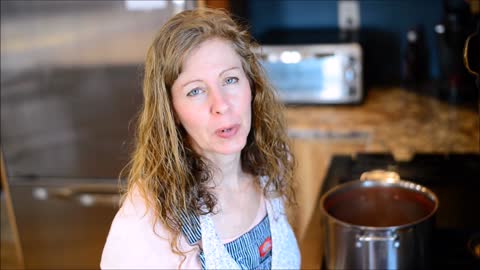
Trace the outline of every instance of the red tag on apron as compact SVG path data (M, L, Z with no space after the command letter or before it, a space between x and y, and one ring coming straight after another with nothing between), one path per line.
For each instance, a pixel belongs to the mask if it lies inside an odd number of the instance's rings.
M272 244L271 237L268 237L262 244L259 248L260 257L263 258L272 248Z

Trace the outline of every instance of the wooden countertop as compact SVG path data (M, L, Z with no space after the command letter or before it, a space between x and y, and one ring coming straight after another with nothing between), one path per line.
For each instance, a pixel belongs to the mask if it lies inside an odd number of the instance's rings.
M408 160L416 153L457 153L480 152L480 135L479 113L474 109L451 105L434 97L401 88L372 88L361 105L300 106L287 106L286 111L289 132L297 162L297 195L298 207L290 210L290 219L294 221L292 225L297 236L302 254L302 268L320 268L323 249L319 214L316 205L323 180L327 171L331 157L336 154L355 154L361 152L375 153L373 152L392 153L397 160Z

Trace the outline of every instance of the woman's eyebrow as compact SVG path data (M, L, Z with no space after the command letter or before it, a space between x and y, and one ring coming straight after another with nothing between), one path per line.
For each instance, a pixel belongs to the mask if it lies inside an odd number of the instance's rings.
M193 79L195 80L188 81L182 84L181 87L182 88L183 88L189 84L196 82L201 82L201 80L199 79Z
M240 69L240 67L236 66L229 68L222 71L219 75L220 76L229 71L236 69Z
M220 77L223 74L229 71L237 69L239 69L241 68L237 66L233 66L235 67L228 68L220 72L218 76ZM181 89L182 88L188 85L189 84L196 82L202 82L202 80L200 79L193 79L195 80L191 80L186 82L181 85Z

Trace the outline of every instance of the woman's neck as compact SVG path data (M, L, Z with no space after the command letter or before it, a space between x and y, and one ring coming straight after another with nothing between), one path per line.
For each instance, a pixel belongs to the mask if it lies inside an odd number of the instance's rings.
M247 174L243 172L241 165L240 153L232 155L217 155L213 157L209 157L209 159L214 165L212 182L216 189L224 190L237 191L241 190L245 187L245 183L248 178Z

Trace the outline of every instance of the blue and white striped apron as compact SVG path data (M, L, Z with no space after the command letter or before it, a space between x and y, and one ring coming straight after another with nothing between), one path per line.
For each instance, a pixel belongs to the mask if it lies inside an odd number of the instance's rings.
M238 238L224 245L230 255L240 267L242 269L271 269L272 255L270 224L268 216L267 214L262 220L249 231L242 235ZM184 223L182 227L182 231L187 240L190 245L196 245L202 238L202 234L199 217L193 215L183 215ZM202 269L207 269L206 264L205 255L203 249L200 249L199 257L201 263Z

